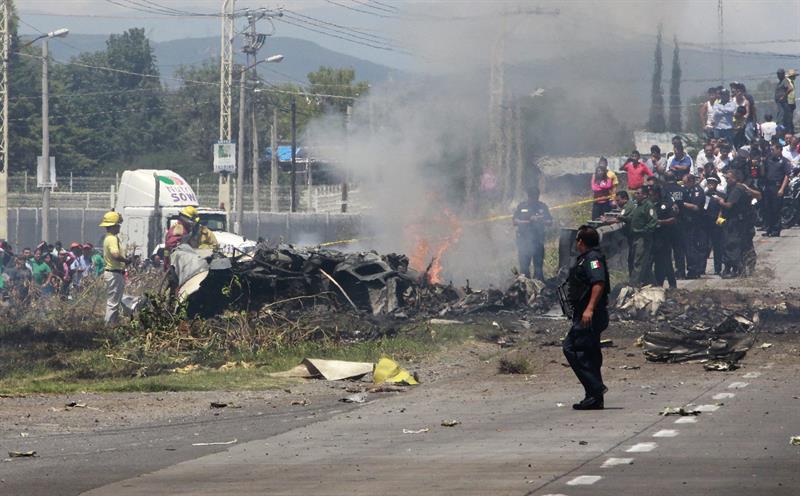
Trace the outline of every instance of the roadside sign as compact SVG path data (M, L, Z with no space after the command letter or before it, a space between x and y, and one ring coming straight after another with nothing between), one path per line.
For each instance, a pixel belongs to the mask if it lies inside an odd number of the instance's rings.
M37 160L37 188L56 188L57 184L55 160L55 157L49 157L49 168L45 162L44 157L38 155Z
M217 173L232 173L236 171L236 148L235 143L228 141L219 141L213 145L213 170Z

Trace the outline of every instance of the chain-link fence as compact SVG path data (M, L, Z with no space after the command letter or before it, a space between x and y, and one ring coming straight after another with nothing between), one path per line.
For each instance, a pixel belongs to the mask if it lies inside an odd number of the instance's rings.
M58 187L51 192L50 203L52 207L84 209L88 208L107 209L114 206L114 197L119 185L119 175L87 177L71 176L58 177ZM316 213L336 213L342 211L342 185L308 185L301 182L296 186L297 212ZM42 206L42 191L37 186L35 176L27 175L9 176L8 185L9 208L38 208ZM215 175L193 178L185 178L194 190L202 206L219 207L219 184ZM272 208L271 189L268 183L259 185L258 196L258 210L254 198L253 184L249 183L244 186L243 204L245 211L255 211L268 212ZM363 213L366 209L358 185L352 184L348 186L347 213ZM286 212L290 210L291 188L287 185L280 185L277 189L277 212ZM236 203L236 187L234 178L231 185L231 209Z

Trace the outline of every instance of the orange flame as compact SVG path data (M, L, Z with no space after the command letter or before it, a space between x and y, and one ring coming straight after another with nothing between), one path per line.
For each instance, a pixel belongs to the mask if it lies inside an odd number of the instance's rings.
M453 245L459 241L463 230L461 222L451 211L444 209L440 214L426 222L426 225L418 224L407 226L407 234L413 244L413 249L409 258L409 265L414 269L420 272L427 272L427 282L434 284L439 284L443 282L442 275L443 270L442 259L445 254Z

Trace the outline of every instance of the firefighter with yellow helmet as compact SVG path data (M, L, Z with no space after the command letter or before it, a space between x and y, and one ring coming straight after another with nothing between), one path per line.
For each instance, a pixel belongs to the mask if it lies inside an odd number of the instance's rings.
M117 212L109 210L103 217L99 226L106 228L106 234L103 243L104 270L103 277L107 293L107 303L105 315L105 323L113 325L119 320L121 301L124 292L125 280L124 274L126 266L132 261L127 257L126 252L119 239L120 225L123 221L122 216Z
M185 243L195 249L211 249L215 251L219 249L219 245L213 232L205 226L201 225L197 208L193 206L186 206L181 210L175 223L170 226L167 232L165 240L165 247L168 254L180 244Z

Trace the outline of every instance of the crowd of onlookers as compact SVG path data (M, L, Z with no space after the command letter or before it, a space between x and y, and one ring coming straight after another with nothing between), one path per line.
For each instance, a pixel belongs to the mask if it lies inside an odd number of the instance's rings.
M759 121L755 102L742 83L730 83L730 90L721 87L709 88L708 99L701 107L701 117L705 123L705 142L694 158L688 153L683 139L678 135L672 139L672 151L665 155L658 146L652 146L647 161L635 150L619 170L627 175L627 191L619 190L618 174L609 170L607 161L602 157L590 182L594 197L592 219L610 220L607 213L615 209L621 210L617 218L624 223L629 240L629 269L633 283L662 285L665 280L674 288L679 278L698 278L706 272L709 256L713 251L713 271L727 278L749 275L755 267L754 237L758 226L764 231L763 236L780 236L782 203L792 177L800 172L800 141L794 133L795 72L779 70L775 92L778 120L768 113Z
M58 296L64 299L71 299L73 294L87 287L102 276L105 268L105 262L102 252L90 243L73 242L66 248L60 240L52 244L42 242L34 248L24 247L20 252L16 252L8 241L0 240L0 293L5 301L20 302L39 297ZM132 268L139 269L160 266L160 257L142 260L137 256Z

